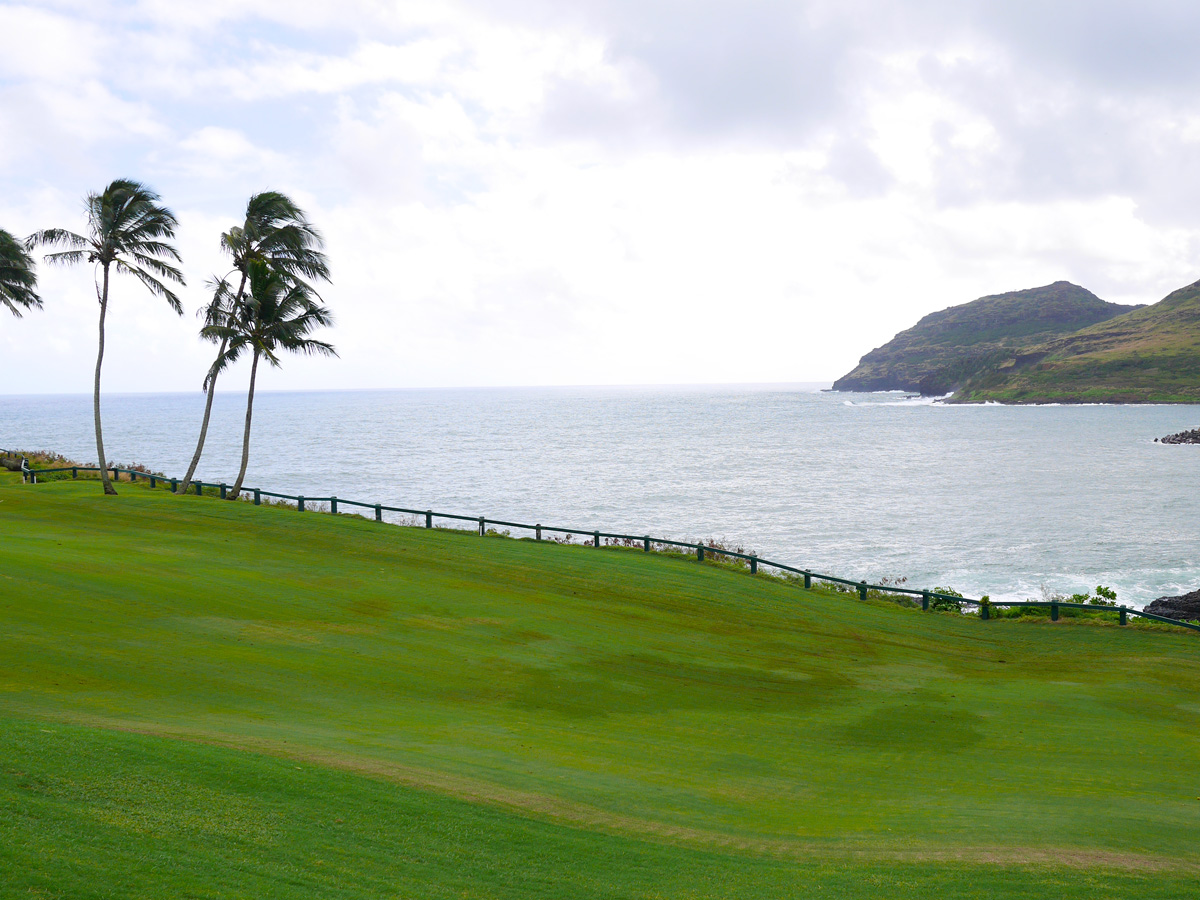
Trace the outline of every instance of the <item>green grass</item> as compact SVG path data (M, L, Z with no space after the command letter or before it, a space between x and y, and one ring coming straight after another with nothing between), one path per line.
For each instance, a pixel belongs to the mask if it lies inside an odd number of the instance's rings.
M383 526L357 518L306 514L124 487L119 498L102 498L95 484L0 484L0 897L51 896L857 897L1182 896L1197 876L1200 795L1190 763L1200 750L1200 644L1192 634L933 614L810 591L723 568L663 556Z

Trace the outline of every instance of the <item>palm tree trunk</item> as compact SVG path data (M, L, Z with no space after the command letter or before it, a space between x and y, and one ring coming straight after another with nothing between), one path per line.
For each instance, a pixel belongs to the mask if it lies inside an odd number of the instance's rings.
M185 476L176 493L185 494L194 476L201 457L209 424L215 391L215 386L219 372L217 368L217 363L224 354L227 346L227 339L223 339L216 359L208 377L207 394L201 428L196 449Z
M234 500L238 497L244 480L248 464L253 403L255 387L257 365L259 358L259 351L256 347L253 357L250 378L246 413L241 466L236 480L229 495L229 499Z
M219 372L217 364L225 352L228 342L227 338L222 340L219 351L208 380L206 401L201 428L196 449L186 474L178 490L178 494L185 494L194 476L203 451L215 392L215 385ZM240 305L244 294L248 273L243 271L234 304L234 312Z
M104 495L116 495L116 491L112 484L106 467L107 463L103 442L100 404L101 372L105 340L105 321L109 283L109 267L106 263L103 267L103 282L100 305L98 351L94 379L94 419L98 461Z

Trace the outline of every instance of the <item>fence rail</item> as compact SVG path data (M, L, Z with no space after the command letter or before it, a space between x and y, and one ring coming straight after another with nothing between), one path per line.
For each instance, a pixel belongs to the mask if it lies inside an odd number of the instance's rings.
M650 536L607 532L594 529L531 524L484 517L398 507L328 496L310 497L242 487L241 492L250 496L254 505L260 505L263 497L295 502L299 511L304 512L306 503L328 503L332 514L338 514L339 506L350 506L374 511L374 520L382 522L384 512L423 517L425 528L434 528L434 519L469 522L476 526L480 535L486 534L488 525L532 531L539 542L546 533L590 537L594 547L602 547L601 540L618 540L641 544L645 552L664 546L683 548L694 553L700 562L710 555L738 559L748 563L751 574L757 574L760 566L803 577L805 589L811 589L814 580L856 588L861 600L866 600L870 591L921 598L922 610L928 610L931 602L939 600L978 607L981 620L989 620L991 608L1050 607L1052 621L1057 621L1061 609L1079 609L1093 612L1110 611L1118 614L1120 625L1125 626L1129 615L1199 631L1200 625L1150 613L1132 607L1095 605L1053 601L995 601L962 597L932 590L873 584L814 571L719 547ZM39 475L69 473L76 479L80 472L101 472L99 467L78 466L32 469L23 458L20 470L24 481L36 483ZM108 467L115 480L119 474L127 474L131 481L146 480L153 489L160 483L177 492L180 480L136 470ZM228 484L197 481L191 482L198 496L205 488L216 490L223 499L227 496Z

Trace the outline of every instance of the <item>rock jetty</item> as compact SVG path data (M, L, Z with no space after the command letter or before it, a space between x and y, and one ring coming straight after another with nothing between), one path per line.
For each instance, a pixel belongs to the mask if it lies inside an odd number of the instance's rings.
M1160 442L1166 444L1200 444L1200 428L1176 433L1160 438L1156 438L1154 442Z
M1179 596L1158 598L1145 607L1145 611L1153 614L1180 620L1200 620L1200 589Z

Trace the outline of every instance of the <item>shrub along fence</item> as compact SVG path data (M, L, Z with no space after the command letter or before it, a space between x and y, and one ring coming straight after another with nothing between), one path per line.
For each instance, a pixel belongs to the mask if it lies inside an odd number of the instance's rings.
M384 512L413 516L431 530L436 519L471 523L471 530L484 537L490 526L530 531L538 542L548 534L585 537L598 549L604 540L623 542L627 546L641 546L645 553L660 548L677 548L682 552L693 553L701 563L708 557L724 557L741 561L753 575L764 569L787 573L810 590L816 581L856 590L860 599L867 600L869 591L920 598L923 611L940 601L977 607L981 620L988 621L992 607L1049 607L1051 621L1059 621L1060 610L1069 609L1093 612L1109 611L1117 613L1119 625L1125 626L1130 615L1198 631L1200 625L1153 614L1127 606L1105 606L1048 600L1038 601L992 601L988 598L973 599L931 590L906 588L895 585L878 585L809 570L762 558L757 555L703 544L596 530L522 523L491 518L413 509L342 499L335 496L309 497L243 487L242 492L253 505L261 505L263 498L292 503L303 513L308 505L326 503L335 516L348 507L372 511L376 522L384 522ZM146 481L151 489L161 485L177 492L180 480L138 470L112 467L108 470L116 481L122 473L132 481ZM82 472L101 472L98 467L75 466L33 469L22 459L20 469L25 482L37 483L38 476L69 473L75 479ZM207 490L223 499L228 495L228 484L193 481L192 486L198 496Z

